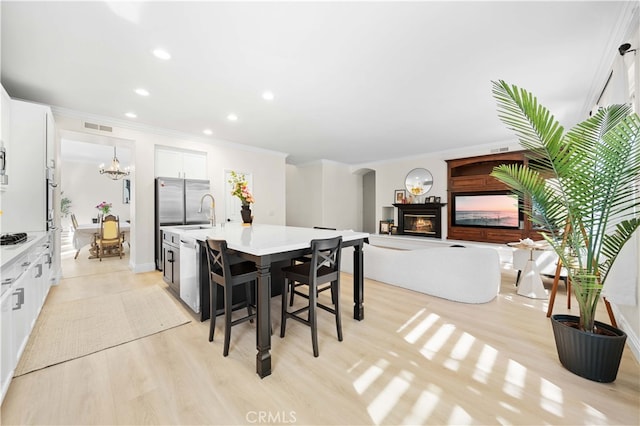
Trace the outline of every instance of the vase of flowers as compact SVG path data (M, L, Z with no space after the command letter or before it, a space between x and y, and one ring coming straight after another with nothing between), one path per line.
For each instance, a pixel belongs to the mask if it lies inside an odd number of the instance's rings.
M232 189L231 194L239 198L241 202L242 206L241 214L243 223L249 224L252 223L253 217L251 214L250 204L254 202L255 200L248 187L248 183L244 174L240 174L233 171L231 173L231 177L228 182L232 185Z
M105 201L103 201L97 205L96 208L99 210L100 214L104 216L109 214L111 210L112 206L112 203L108 203Z

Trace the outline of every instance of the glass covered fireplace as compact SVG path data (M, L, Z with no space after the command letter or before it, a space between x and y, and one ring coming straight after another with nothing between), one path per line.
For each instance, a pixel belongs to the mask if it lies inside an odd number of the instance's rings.
M441 238L441 204L394 204L398 209L398 234L421 236L437 238Z

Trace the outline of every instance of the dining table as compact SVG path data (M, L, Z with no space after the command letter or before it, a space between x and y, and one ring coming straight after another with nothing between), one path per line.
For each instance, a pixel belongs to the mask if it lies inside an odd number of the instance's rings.
M95 241L95 237L100 231L100 223L87 223L85 224L79 224L74 230L72 242L75 249L79 251L82 248L87 245L91 245L89 258L95 258L96 254L94 245ZM129 241L130 227L130 223L126 222L120 222L120 232L124 233L125 241Z
M210 229L189 230L181 233L181 240L192 239L199 241L202 250L206 250L205 242L207 238L226 240L228 248L234 251L241 258L255 263L257 270L257 294L256 298L257 336L256 373L262 378L271 374L271 330L270 311L272 264L296 258L311 253L311 240L342 237L342 247L353 247L353 318L359 321L364 319L364 266L363 245L368 242L369 233L347 230L333 230L264 224L255 224L227 223Z

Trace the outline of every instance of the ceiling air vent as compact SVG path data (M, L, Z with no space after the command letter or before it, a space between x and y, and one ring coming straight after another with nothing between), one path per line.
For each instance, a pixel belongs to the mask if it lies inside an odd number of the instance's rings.
M490 153L495 153L508 152L509 150L509 148L507 147L501 147L499 148L491 149Z
M90 129L101 131L110 132L114 131L113 130L111 126L100 125L95 123L85 122L84 123L84 127Z

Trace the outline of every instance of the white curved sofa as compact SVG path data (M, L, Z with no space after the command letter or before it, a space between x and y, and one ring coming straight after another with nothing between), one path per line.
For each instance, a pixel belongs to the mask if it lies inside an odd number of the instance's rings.
M464 247L443 247L412 250L398 250L369 245L364 246L364 274L367 278L454 301L468 303L485 303L494 299L499 292L501 280L500 259L498 252L490 248Z

